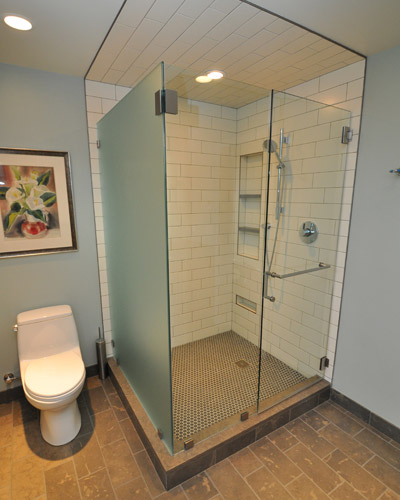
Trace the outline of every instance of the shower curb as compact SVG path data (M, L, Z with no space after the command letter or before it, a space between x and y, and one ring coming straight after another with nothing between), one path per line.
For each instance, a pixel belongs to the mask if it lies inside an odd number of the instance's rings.
M108 358L109 372L112 381L126 409L128 414L144 445L164 486L168 490L233 454L322 403L330 398L331 387L327 381L321 380L260 414L253 415L247 420L232 426L211 437L197 443L192 449L171 455L164 444L160 439L155 428L135 394L122 371L113 358Z

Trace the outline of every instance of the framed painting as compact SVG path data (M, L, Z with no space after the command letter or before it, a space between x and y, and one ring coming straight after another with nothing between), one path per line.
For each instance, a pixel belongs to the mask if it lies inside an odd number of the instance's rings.
M0 148L0 258L13 257L73 251L77 250L77 244L75 227L69 158L68 153L62 152Z

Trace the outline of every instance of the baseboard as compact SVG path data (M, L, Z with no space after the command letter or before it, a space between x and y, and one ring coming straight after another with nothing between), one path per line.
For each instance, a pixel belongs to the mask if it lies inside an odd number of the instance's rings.
M24 393L23 389L21 385L20 386L7 388L5 391L0 391L0 404L7 403L11 402L11 401L20 399L24 397ZM86 366L86 377L89 378L98 375L98 368L97 364L94 365Z
M356 416L382 433L386 435L398 443L400 443L400 428L392 424L356 402L334 389L331 389L331 400L338 404L355 415Z

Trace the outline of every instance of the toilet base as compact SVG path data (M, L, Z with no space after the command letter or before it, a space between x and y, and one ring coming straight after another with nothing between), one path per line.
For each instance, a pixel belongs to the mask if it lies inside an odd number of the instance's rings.
M61 446L73 440L77 435L81 427L81 417L76 398L73 402L61 408L52 410L41 410L40 415L40 427L42 436L45 441L54 446Z

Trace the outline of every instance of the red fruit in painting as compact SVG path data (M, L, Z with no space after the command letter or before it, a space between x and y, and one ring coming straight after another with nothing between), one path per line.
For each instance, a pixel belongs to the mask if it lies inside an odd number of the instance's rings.
M34 236L47 230L47 228L46 224L40 221L36 222L23 221L21 229L25 234Z

